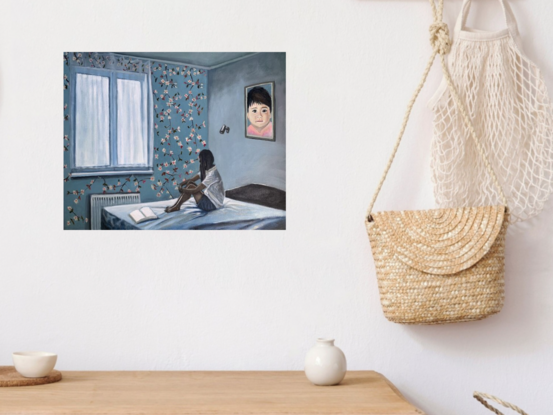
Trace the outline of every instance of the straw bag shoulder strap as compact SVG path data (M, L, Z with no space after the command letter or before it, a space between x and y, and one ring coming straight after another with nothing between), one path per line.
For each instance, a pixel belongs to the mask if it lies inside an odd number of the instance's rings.
M514 405L504 401L494 396L479 392L474 392L473 397L479 401L483 405L490 410L498 415L503 415L503 413L498 410L490 405L486 400L487 399L491 400L500 404L507 408L511 409L517 412L522 415L529 415L525 411Z
M443 0L438 0L436 5L435 0L429 0L432 10L434 21L429 28L430 32L430 40L433 50L425 69L421 80L408 104L401 128L391 155L383 174L367 210L366 215L366 221L372 222L371 212L396 154L408 122L412 108L426 80L436 55L440 55L441 64L445 79L457 106L462 115L464 122L467 127L486 168L499 192L503 205L507 207L507 201L504 193L477 136L473 125L454 85L446 63L445 57L449 52L451 48L451 43L448 26L442 21L443 9ZM465 1L463 7L467 7L470 2Z

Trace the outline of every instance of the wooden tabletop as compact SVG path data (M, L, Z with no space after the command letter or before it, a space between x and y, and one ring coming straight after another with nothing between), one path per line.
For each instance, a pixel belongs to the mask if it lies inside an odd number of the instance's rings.
M290 415L311 414L328 415L332 414L381 415L419 415L423 413L405 400L398 391L384 376L372 371L350 371L339 386L314 386L306 378L303 372L167 372L135 372L80 372L62 371L63 379L57 383L37 386L0 388L0 414L53 414L60 415L64 414L171 415L207 414L212 415L243 414L272 415L285 414Z

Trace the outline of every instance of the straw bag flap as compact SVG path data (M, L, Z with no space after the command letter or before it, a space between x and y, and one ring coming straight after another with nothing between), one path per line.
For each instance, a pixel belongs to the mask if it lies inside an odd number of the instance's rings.
M441 275L451 275L467 269L476 264L490 250L501 230L505 216L505 206L497 206L468 207L453 209L439 209L420 211L390 211L376 212L372 214L373 222L366 221L366 225L369 236L393 251L395 258L407 266L428 274Z

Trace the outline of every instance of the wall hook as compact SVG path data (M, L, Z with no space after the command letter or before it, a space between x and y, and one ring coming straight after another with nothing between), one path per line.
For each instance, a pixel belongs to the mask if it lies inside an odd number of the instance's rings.
M230 127L225 125L224 123L220 130L220 134L224 134L225 132L229 133L230 131Z

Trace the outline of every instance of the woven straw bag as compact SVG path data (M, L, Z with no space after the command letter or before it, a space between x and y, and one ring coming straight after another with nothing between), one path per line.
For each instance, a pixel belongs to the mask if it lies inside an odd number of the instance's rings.
M498 410L487 403L486 399L489 399L517 412L522 415L529 415L525 411L514 405L504 401L494 396L486 394L479 392L474 392L473 397L479 401L483 405L490 410L498 415L503 415L503 413Z
M408 106L398 138L381 180L367 210L365 222L374 258L382 307L386 318L393 322L405 324L437 324L477 320L499 312L503 306L504 296L504 260L505 238L509 218L505 195L475 133L473 126L451 80L444 56L451 50L447 25L441 21L443 10L443 0L429 0L434 16L434 22L430 28L433 51L422 78ZM429 71L435 58L439 53L443 71L453 97L489 173L502 199L502 204L495 206L465 207L419 211L390 211L373 213L372 209L391 165L404 132L413 105L426 80Z

